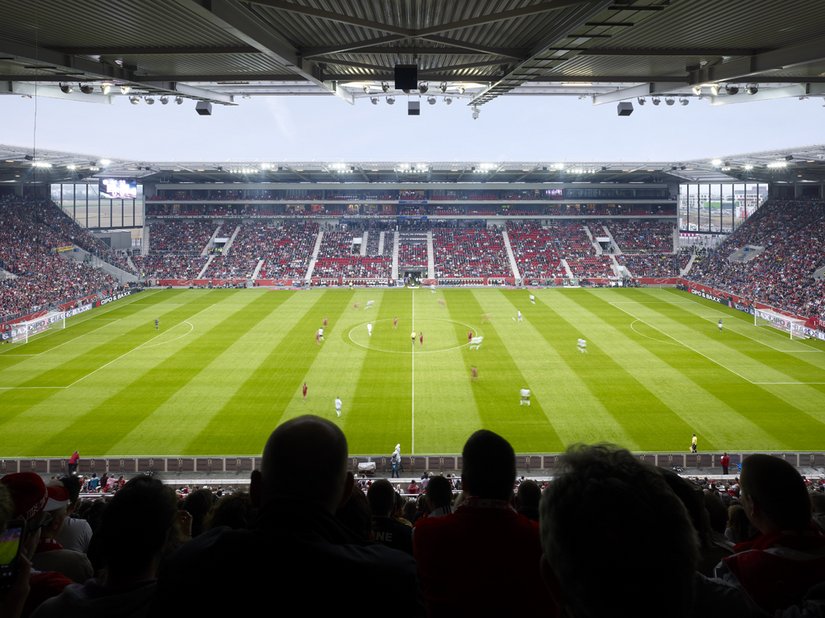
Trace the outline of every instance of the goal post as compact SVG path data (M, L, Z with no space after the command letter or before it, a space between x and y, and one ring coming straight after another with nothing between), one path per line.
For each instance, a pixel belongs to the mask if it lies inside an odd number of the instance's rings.
M754 308L754 326L761 326L766 325L781 331L787 332L791 339L797 338L803 339L808 337L804 328L804 320L790 317L781 313L765 309Z
M9 341L12 343L27 343L30 337L47 331L53 329L64 329L66 316L65 312L59 311L51 311L32 320L19 322L12 325Z

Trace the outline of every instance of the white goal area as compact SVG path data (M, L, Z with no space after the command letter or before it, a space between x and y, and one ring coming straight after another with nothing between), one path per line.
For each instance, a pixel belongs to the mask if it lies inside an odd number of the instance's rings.
M11 327L11 333L9 341L12 343L27 343L30 337L44 332L51 329L61 329L65 328L65 312L52 311L48 313L32 320L20 322L15 324Z
M771 327L788 333L791 339L797 338L802 339L808 338L804 328L804 320L792 318L786 315L766 309L754 309L754 326L761 326L766 325Z

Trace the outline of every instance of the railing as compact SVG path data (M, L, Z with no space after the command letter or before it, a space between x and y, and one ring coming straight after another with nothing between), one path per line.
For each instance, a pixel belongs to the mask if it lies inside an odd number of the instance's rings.
M214 477L224 482L234 479L239 483L246 483L252 470L260 468L261 456L200 456L156 457L143 456L139 457L118 457L80 458L77 473L87 476L93 473L115 475L153 474L162 478L179 477L193 477L205 480ZM637 457L659 467L688 471L692 474L721 474L720 452L696 453L638 452ZM409 455L401 457L404 477L419 477L425 473L446 474L461 474L462 457L458 455ZM58 476L68 473L66 458L35 458L0 459L0 475L29 471L45 476ZM558 452L546 454L522 454L516 456L517 474L527 476L546 476L551 475L559 456ZM789 462L797 468L815 470L820 474L825 474L825 452L793 451L770 453ZM349 458L349 469L355 474L359 474L359 463L375 462L374 475L391 476L390 456L376 456L356 455ZM735 474L747 452L729 452L731 474Z

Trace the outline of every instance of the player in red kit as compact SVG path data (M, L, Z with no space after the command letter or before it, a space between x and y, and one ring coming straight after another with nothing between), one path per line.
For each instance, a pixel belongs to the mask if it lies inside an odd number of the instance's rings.
M307 392L308 388L306 382L304 382L302 388L302 392L303 398L305 401L307 394Z

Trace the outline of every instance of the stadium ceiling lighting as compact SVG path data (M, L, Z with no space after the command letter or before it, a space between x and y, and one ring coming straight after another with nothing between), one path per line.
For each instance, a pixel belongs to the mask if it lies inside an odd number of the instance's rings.
M747 92L749 95L753 95L757 93L759 89L757 84L749 84L747 87Z
M637 100L638 104L641 106L645 105L646 101L647 100L643 97L638 97Z
M131 87L127 85L122 85L120 88L122 96L123 95L127 95L131 91Z
M164 95L163 95L159 97L159 100L162 105L167 105L169 101L169 100L168 96Z
M79 87L80 91L85 94L91 94L94 92L94 88L92 85L88 84L80 84Z
M452 102L452 98L450 97L446 97L444 98L444 102L446 105L450 105Z
M434 105L436 102L436 98L432 96L427 97L427 101L430 105Z
M68 164L67 167L68 170L72 170L72 171L77 169L77 165L73 164Z
M786 168L788 164L787 161L775 161L767 164L767 168L770 169L777 169Z
M734 85L728 84L725 86L725 90L728 95L736 95L739 91L739 87Z
M658 97L652 97L651 102L652 100L653 105L657 106L660 105L661 99Z
M107 166L111 164L111 160L104 158L103 158L98 161L98 164L103 167Z
M390 90L389 85L387 82L382 82L381 85L382 90L385 94L386 93Z
M61 84L60 83L59 88L63 94L68 94L72 92L72 88L70 85L66 84Z
M480 110L477 106L473 106L472 109L472 117L474 120L478 119L478 118L480 114Z
M368 95L370 92L370 86L368 85L364 85L363 88L363 92Z
M419 82L418 87L419 93L424 94L428 92L429 87L427 82Z
M386 100L387 104L392 105L395 103L395 98L391 96L390 96L386 98Z
M137 96L133 95L129 97L129 100L131 104L136 105L140 102L140 98Z
M447 91L448 86L446 82L442 82L440 85L440 89L442 93L446 93Z
M700 85L696 85L692 87L693 94L697 96L701 96L702 92L702 88Z
M685 106L689 104L689 99L685 97L681 97L679 100L679 103L683 106Z
M720 88L719 84L711 84L710 86L711 94L714 96L718 96L720 89Z
M723 163L724 162L720 159L716 158L711 161L711 165L715 167L720 167Z
M460 95L463 95L465 92L465 88L462 84L462 86L459 86L458 91Z
M179 96L176 96L175 99L175 103L179 105L183 103L183 97Z
M149 96L145 96L144 99L145 103L149 105L153 105L155 101L153 97Z
M370 100L373 105L378 105L379 102L379 98L375 96L370 97Z
M105 84L101 84L100 88L103 95L108 95L110 94L112 85L107 83L103 83Z
M675 101L674 98L670 97L666 97L665 100L666 105L670 106L674 105Z
M53 165L49 162L45 161L33 161L32 166L38 168L51 168L52 166Z

